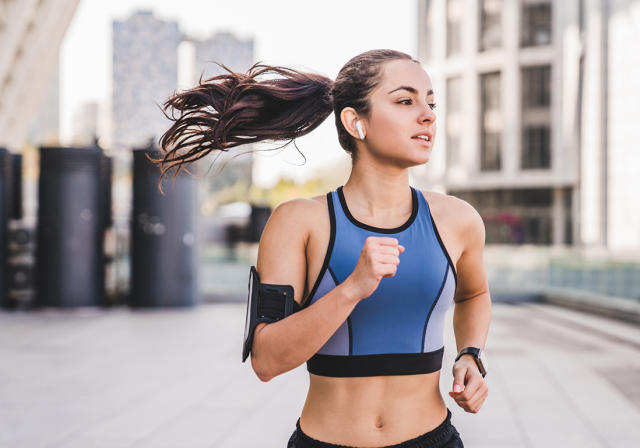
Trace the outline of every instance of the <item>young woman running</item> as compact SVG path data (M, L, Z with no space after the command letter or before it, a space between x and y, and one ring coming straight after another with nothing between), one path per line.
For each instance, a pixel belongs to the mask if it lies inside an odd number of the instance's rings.
M160 141L166 155L158 161L164 175L169 168L194 161L213 151L227 151L231 147L264 140L291 140L311 132L334 111L340 146L352 157L352 170L348 181L337 189L315 197L288 200L275 207L260 238L256 268L263 283L291 285L301 310L275 323L259 323L254 334L251 358L252 368L263 382L306 363L311 378L305 403L287 448L324 447L464 447L438 386L442 364L444 320L448 308L454 303L453 323L459 357L452 366L454 381L449 394L464 411L476 414L488 395L481 355L490 325L491 301L483 263L485 231L482 219L472 206L456 197L410 187L408 168L429 162L436 134L434 94L431 81L419 62L403 52L376 49L361 54L347 62L334 81L324 76L256 63L246 74L230 72L210 79L191 90L176 94L164 104L182 112ZM262 74L278 74L277 78L257 79Z

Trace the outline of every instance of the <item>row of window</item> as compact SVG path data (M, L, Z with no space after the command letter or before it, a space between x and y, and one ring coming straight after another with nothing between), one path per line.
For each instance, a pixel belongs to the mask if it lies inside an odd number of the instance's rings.
M552 4L550 0L520 0L520 47L548 45L552 43ZM479 20L478 51L485 51L502 47L502 22L503 0L480 0L478 22ZM447 0L446 9L446 56L451 56L461 52L462 44L464 5L462 0ZM427 38L426 47L428 52L432 41L430 32L433 20L429 1L427 1L427 25L426 34ZM431 56L427 53L427 58Z
M551 65L525 67L521 69L521 118L522 120L520 169L545 169L551 167L551 123L550 119L551 93ZM502 169L502 136L503 130L501 104L501 72L480 73L480 117L480 160L479 167L481 171L498 171ZM462 132L462 104L461 100L462 84L462 77L458 76L447 79L446 83L447 99L446 136L447 166L455 166L459 160L460 146L460 136Z
M522 189L507 189L474 191L464 190L450 190L449 193L470 203L475 207L483 219L486 229L486 244L540 244L547 245L552 243L554 220L553 190L549 188L524 188ZM564 240L560 243L573 244L572 193L571 188L563 188L561 192L561 205L565 219L559 224L564 226Z

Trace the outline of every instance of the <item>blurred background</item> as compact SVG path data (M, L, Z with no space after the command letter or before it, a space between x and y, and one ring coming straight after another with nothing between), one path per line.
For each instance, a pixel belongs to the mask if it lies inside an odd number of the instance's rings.
M234 383L238 390L254 387L256 392L290 387L276 379L261 385L238 360L249 266L256 263L258 240L271 211L282 200L323 194L347 182L351 160L338 144L333 116L310 134L283 148L280 143L246 145L223 157L203 159L187 174L163 181L164 197L157 190L159 172L144 155L158 155L157 139L172 125L159 109L171 94L224 71L214 61L242 73L257 61L323 74L332 78L351 57L372 48L392 48L414 55L433 79L440 134L428 164L409 169L411 185L464 198L478 210L486 226L485 262L495 313L496 350L494 373L518 366L523 345L543 343L539 353L546 360L577 350L586 357L601 347L611 367L599 377L580 376L586 387L599 386L610 411L594 417L576 411L578 402L565 401L576 436L553 444L561 429L547 426L542 435L526 430L543 415L520 414L518 430L488 437L482 426L504 424L512 391L483 424L459 420L477 446L615 446L599 428L640 428L640 364L630 361L640 348L640 155L633 142L640 140L636 102L640 95L640 52L633 49L640 36L640 0L434 0L325 2L305 5L292 0L251 1L0 0L0 356L1 368L0 405L0 442L12 446L130 446L136 441L145 446L159 446L192 434L188 446L251 446L239 440L252 432L227 429L247 412L251 402L230 406L238 396L232 394L210 413L199 414L201 426L174 426L171 435L147 439L133 423L140 410L125 407L144 381L133 377L127 385L102 379L104 387L125 387L118 406L129 410L126 418L92 433L78 429L36 436L17 424L38 408L32 382L43 367L58 373L42 412L51 413L86 376L105 371L91 362L105 346L103 329L116 330L110 348L134 335L139 343L117 354L143 372L168 369L156 356L140 361L141 341L162 340L167 362L190 347L202 386L218 366L227 366L244 380ZM88 421L105 415L105 396L94 394L96 383L87 382L84 398L93 396L93 414L85 408L65 408L61 428L82 411ZM274 438L282 440L304 397L302 388L292 402L273 410L293 410L268 428L283 428ZM73 362L56 362L54 346L64 351ZM22 364L28 346L37 351L31 363ZM227 351L215 347L229 338L238 340ZM230 420L212 430L209 422L222 416ZM175 384L170 374L152 384ZM619 443L637 435L618 431ZM577 364L568 364L567 371L585 373ZM541 315L541 327L526 327ZM533 355L527 355L535 370L540 368ZM168 407L176 405L175 397L165 397ZM526 409L543 409L546 400ZM615 353L616 343L630 352ZM181 391L200 396L198 388ZM254 428L267 428L256 418ZM307 380L296 372L298 385Z

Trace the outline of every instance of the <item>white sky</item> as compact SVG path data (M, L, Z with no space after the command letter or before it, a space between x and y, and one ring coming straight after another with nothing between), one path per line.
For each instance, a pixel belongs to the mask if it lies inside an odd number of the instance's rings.
M323 74L334 79L342 66L352 57L364 51L376 48L390 48L406 52L415 57L417 49L417 0L327 0L314 2L297 0L185 0L181 1L169 0L80 0L75 16L69 27L61 48L61 81L60 90L61 136L63 140L71 138L73 116L81 102L98 101L103 108L108 106L111 93L111 24L114 19L125 19L136 9L151 9L158 18L177 21L182 32L202 39L220 31L229 31L241 38L254 38L255 59L273 65L283 65ZM300 167L304 160L292 143L284 151L258 152L258 177L267 183L279 173L290 175L302 181L314 166L319 166L346 154L339 145L332 113L321 126L308 135L296 140L297 145L307 158L306 164Z

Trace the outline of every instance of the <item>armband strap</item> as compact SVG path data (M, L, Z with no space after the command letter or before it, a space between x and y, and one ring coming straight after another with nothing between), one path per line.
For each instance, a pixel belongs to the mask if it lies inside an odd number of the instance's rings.
M300 305L291 296L291 300L288 300L288 291L286 290L289 285L274 285L259 283L258 306L258 318L268 318L275 322L301 309Z
M248 292L242 360L244 363L251 350L255 328L259 322L264 322L271 323L282 319L300 310L300 306L294 299L294 293L292 285L282 285L261 283L255 266L251 266L248 287Z

